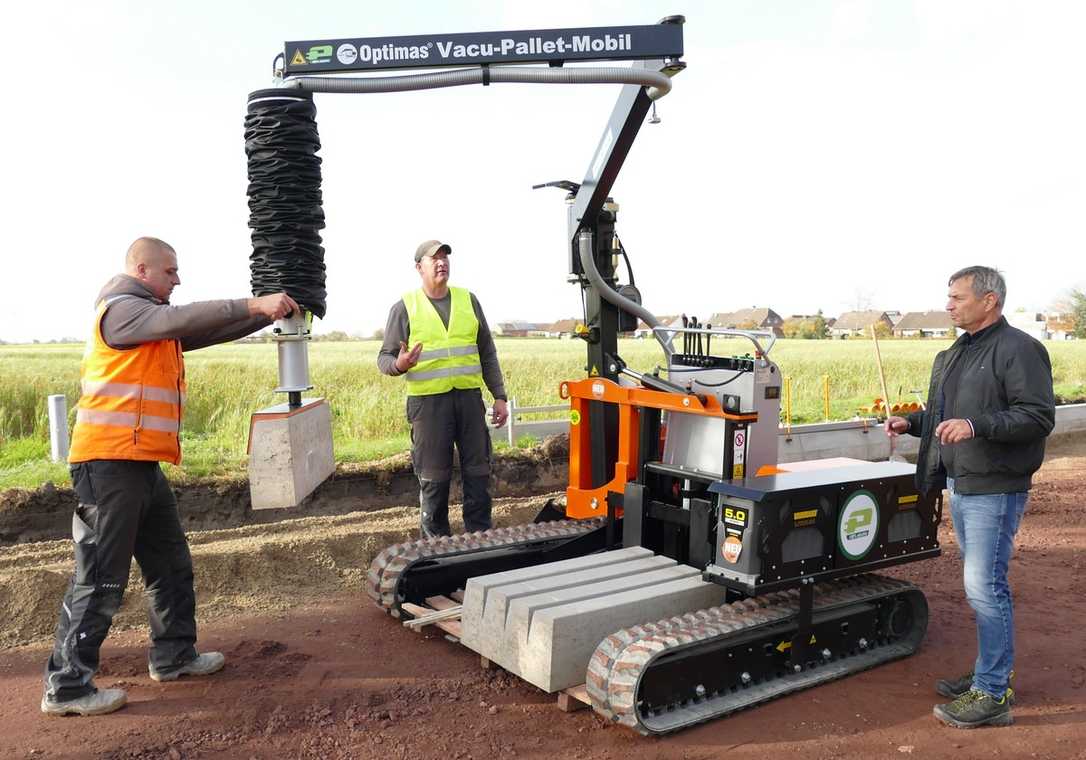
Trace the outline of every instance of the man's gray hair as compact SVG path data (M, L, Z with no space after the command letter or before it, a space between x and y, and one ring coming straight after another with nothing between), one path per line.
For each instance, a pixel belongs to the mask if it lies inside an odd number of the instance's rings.
M963 277L972 277L972 289L975 296L980 299L989 292L995 294L997 298L997 306L1001 307L1005 304L1006 286L1004 278L1000 272L993 268L982 266L971 266L962 269L951 275L948 282L948 286Z

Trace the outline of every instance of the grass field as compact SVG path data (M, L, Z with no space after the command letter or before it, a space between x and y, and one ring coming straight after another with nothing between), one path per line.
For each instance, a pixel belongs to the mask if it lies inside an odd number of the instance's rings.
M276 386L276 348L269 344L232 344L190 353L186 358L189 394L182 434L185 462L169 474L176 480L235 474L243 472L250 413L284 400L270 390ZM67 396L71 423L77 399L81 345L0 346L0 488L38 486L46 481L65 482L66 466L48 462L49 444L46 396L61 392ZM381 375L376 368L377 341L311 344L310 357L314 395L326 396L332 405L335 453L340 462L367 461L407 449L408 427L404 414L404 380ZM865 340L839 341L780 340L770 354L792 382L793 424L823 420L822 376L830 377L831 419L849 419L881 393L872 343ZM585 376L584 347L578 340L499 339L497 343L508 392L520 406L558 404L557 387L561 380ZM932 358L948 341L904 340L880 342L892 400L915 400L912 389L926 389ZM1086 397L1086 340L1045 344L1052 358L1056 393L1067 400ZM663 357L655 341L621 341L619 352L634 369L651 370ZM750 344L737 341L713 346L714 353L746 353Z

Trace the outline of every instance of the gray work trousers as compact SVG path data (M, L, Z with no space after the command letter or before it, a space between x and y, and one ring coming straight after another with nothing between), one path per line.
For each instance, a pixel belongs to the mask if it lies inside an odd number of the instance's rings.
M140 567L148 599L151 636L149 663L159 673L170 673L196 658L196 631L192 560L179 518L176 499L158 463L120 460L97 460L72 465L71 473L78 504L72 519L76 566L63 601L56 630L54 647L45 670L45 694L48 701L63 702L97 691L92 679L99 667L99 651L122 600L134 556Z
M464 494L463 511L465 530L471 532L490 529L492 500L488 492L492 446L485 420L485 407L480 389L454 390L445 393L423 396L408 396L406 407L407 419L411 423L412 461L420 486L420 532L423 538L451 535L448 517L448 500L453 468L453 446L458 452Z

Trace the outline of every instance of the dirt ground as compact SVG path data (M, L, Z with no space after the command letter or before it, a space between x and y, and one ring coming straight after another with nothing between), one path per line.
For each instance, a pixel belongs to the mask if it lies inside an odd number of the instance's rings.
M227 668L213 677L157 685L146 673L142 594L130 593L104 650L98 686L127 688L130 704L117 714L94 718L49 718L39 714L40 678L51 629L70 564L70 546L61 540L0 548L0 721L0 758L449 758L590 758L668 760L803 758L1086 758L1086 623L1081 602L1086 595L1086 521L1080 496L1086 489L1086 440L1054 446L1037 479L1012 566L1018 637L1015 726L964 732L942 727L931 715L934 679L968 670L974 653L974 626L961 590L959 557L948 525L942 527L943 557L890 571L917 583L927 594L932 616L925 644L916 656L665 738L646 738L603 722L590 711L562 714L551 697L501 670L482 670L477 655L437 634L415 635L375 608L361 590L361 576L377 549L413 534L416 511L408 507L191 534L197 570L202 649L226 652ZM541 500L506 501L497 507L501 525L529 520Z

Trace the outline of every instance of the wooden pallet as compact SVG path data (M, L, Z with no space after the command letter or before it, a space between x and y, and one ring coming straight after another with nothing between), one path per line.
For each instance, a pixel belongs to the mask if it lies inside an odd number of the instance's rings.
M462 607L463 593L458 591L446 596L433 596L425 599L426 606L409 603L403 603L402 608L414 617L410 620L404 621L403 625L419 633L427 626L432 625L444 631L458 640L462 637L462 630L460 620L460 615Z
M557 706L563 712L574 712L591 707L591 702L587 692L585 683L576 686L570 687L559 692L557 698Z
M409 603L402 604L402 608L414 617L404 622L404 626L419 633L428 626L435 626L457 641L463 637L460 616L462 611L463 591L458 591L446 596L434 596L425 599L426 606ZM591 703L584 683L558 691L556 703L561 712L575 712L590 707ZM500 667L485 657L480 656L480 666L487 670Z

